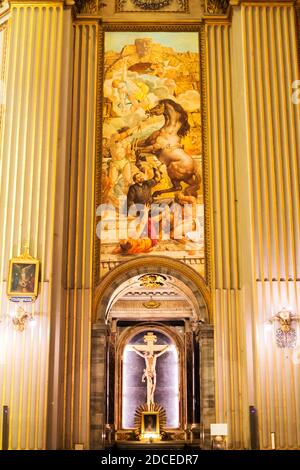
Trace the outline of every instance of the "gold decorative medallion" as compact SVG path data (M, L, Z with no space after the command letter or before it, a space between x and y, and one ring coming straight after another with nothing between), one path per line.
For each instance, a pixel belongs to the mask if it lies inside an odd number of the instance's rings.
M143 12L158 12L189 13L189 4L188 0L116 0L115 12L134 12L138 11Z
M148 275L144 275L139 278L140 284L140 286L149 289L155 289L164 286L166 279L163 275L157 274L146 274Z
M161 303L156 301L152 299L152 296L149 301L143 303L143 306L147 308L148 309L156 309L160 307Z

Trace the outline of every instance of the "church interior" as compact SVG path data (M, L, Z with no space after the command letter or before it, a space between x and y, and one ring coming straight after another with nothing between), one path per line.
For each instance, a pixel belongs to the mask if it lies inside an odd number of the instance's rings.
M198 449L211 450L300 450L300 5L300 0L0 0L0 450Z

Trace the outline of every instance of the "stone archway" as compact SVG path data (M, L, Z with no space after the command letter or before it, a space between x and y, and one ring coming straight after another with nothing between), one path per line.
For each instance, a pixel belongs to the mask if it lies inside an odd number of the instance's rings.
M108 273L95 290L93 308L93 319L91 353L91 412L90 445L92 449L100 448L114 442L116 429L115 422L116 381L117 365L119 360L116 356L119 335L118 310L116 306L126 291L125 287L135 285L141 275L155 273L167 277L170 284L179 291L189 304L188 312L182 320L185 326L184 340L187 351L186 357L195 356L198 369L193 371L191 359L186 361L186 377L192 377L186 381L192 397L195 393L196 386L196 405L187 412L187 419L185 425L185 442L191 442L195 440L199 443L203 436L201 436L199 417L201 414L201 430L208 430L210 422L214 421L214 375L213 352L213 328L211 323L210 302L209 291L202 278L189 267L175 260L165 257L159 257L152 256L138 258L123 264ZM145 311L142 317L138 315L139 321L149 324L152 315ZM198 374L198 385L193 382ZM160 317L158 321L167 320ZM132 316L128 320L134 320Z
M168 257L156 256L141 256L122 264L108 273L98 285L95 289L93 303L93 321L96 322L104 318L112 296L120 284L126 280L137 275L141 275L152 271L158 273L165 274L172 273L179 279L188 284L199 304L202 304L204 299L208 314L207 320L211 321L211 303L209 290L202 277L191 268L181 262Z

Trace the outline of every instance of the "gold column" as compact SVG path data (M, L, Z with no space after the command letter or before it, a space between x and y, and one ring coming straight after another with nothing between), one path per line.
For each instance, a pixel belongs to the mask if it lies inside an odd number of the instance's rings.
M241 395L242 391L242 362L243 338L241 324L241 306L239 282L239 261L237 239L236 191L234 161L235 157L233 141L231 55L230 22L229 12L220 14L218 7L215 13L205 15L207 79L208 113L208 152L210 164L210 187L212 198L211 213L213 240L212 292L215 330L215 370L216 422L227 422L229 427L229 436L228 441L229 447L239 448L243 447L243 419Z
M300 382L298 366L293 363L291 351L277 348L272 333L269 338L264 331L264 322L286 305L295 313L299 311L299 271L300 267L299 230L299 178L300 132L299 111L292 101L292 82L300 77L297 62L296 1L247 2L239 1L233 8L233 57L243 54L240 60L236 57L233 69L234 79L234 123L236 130L235 146L237 158L237 195L239 203L240 234L246 234L248 263L242 262L241 284L245 293L245 319L252 331L252 338L246 346L253 349L254 357L247 353L249 405L254 404L258 410L260 447L266 449L271 447L271 431L276 433L276 447L283 449L300 447L300 398L299 394ZM241 238L241 253L246 242ZM251 360L255 369L251 372Z
M97 59L99 27L99 17L96 13L93 17L88 11L79 13L74 23L74 70L72 119L71 166L69 220L68 252L66 316L66 340L64 398L64 427L63 432L65 448L74 448L74 443L83 443L85 448L89 448L90 365L92 292L92 273L94 226L94 200L96 125Z
M4 351L0 376L0 404L9 406L9 449L44 449L46 445L46 427L47 417L49 349L54 271L53 263L54 247L54 237L60 237L61 231L55 227L56 206L55 201L58 159L62 156L58 141L61 106L61 84L63 21L64 1L11 1L8 12L10 32L7 54L7 84L0 159L1 200L0 213L1 220L0 235L0 290L2 321L0 328L1 343ZM11 307L6 298L6 283L9 259L21 252L25 241L29 241L31 254L41 260L41 274L38 299L33 305L25 308L34 310L38 322L33 330L28 325L23 333L14 330L9 316Z

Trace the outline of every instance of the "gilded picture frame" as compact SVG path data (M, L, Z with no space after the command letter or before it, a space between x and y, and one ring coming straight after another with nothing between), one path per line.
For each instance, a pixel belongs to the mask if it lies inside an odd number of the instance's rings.
M12 258L9 263L9 270L7 284L7 295L10 300L15 301L26 301L28 302L33 301L37 298L38 294L39 269L40 265L39 260L34 258L27 253L25 253L17 257Z
M206 78L205 39L204 24L192 24L174 25L166 24L156 25L134 24L110 24L104 23L99 27L98 60L97 112L96 145L96 175L95 204L96 212L101 203L101 194L103 183L101 183L101 178L103 154L102 142L103 136L103 122L105 117L103 111L104 82L105 78L104 72L105 36L106 32L126 32L130 33L137 32L195 32L198 34L199 48L199 71L201 79L200 93L201 111L202 144L203 152L202 161L204 212L204 229L205 243L204 250L205 256L204 260L205 268L205 272L204 281L209 287L211 283L210 268L211 261L210 248L211 244L210 237L210 213L209 209L210 205L208 166L207 147L207 121ZM99 219L95 218L94 267L94 286L97 286L105 273L101 272L101 251L100 240L97 234L97 224ZM112 262L106 263L109 269L116 267L119 263Z
M147 434L152 434L159 435L160 433L159 412L157 411L144 411L146 412L142 412L141 421L141 435L147 437Z

